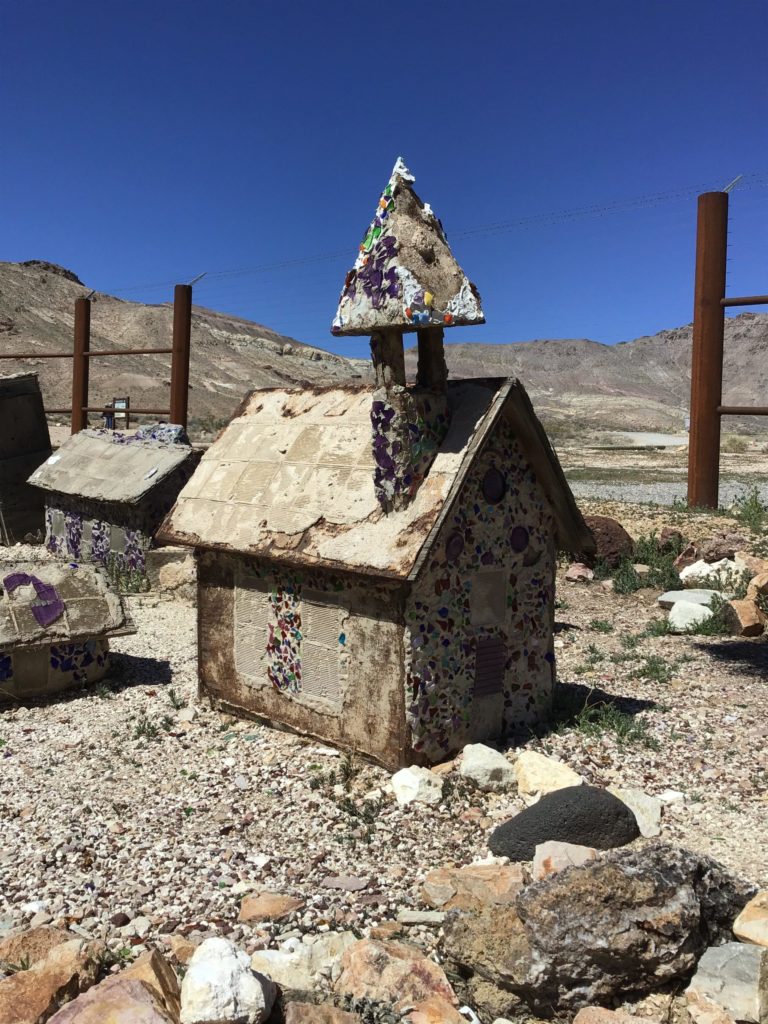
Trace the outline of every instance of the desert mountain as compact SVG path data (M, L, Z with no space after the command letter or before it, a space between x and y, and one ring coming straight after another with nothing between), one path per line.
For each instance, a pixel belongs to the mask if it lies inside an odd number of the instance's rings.
M347 381L360 375L360 369L342 357L279 334L258 324L194 305L192 320L190 418L204 424L227 419L248 389L311 382ZM72 351L74 300L90 291L71 271L40 260L23 263L0 262L0 353ZM97 292L92 297L91 326L91 350L170 347L172 332L172 303L154 305L125 301ZM169 408L170 356L126 356L120 359L92 359L90 371L90 405L99 405L117 396L130 395L134 407ZM39 375L47 408L69 408L71 401L71 364L67 361L31 358L0 361L0 374L35 370Z
M688 409L692 324L611 346L584 339L540 340L510 344L451 343L462 332L446 331L446 357L452 377L518 376L528 388L541 418L558 434L578 436L591 429L682 430ZM350 360L284 336L256 323L195 306L193 316L190 416L200 424L226 420L248 388L354 380L368 375L366 362ZM0 263L0 352L71 351L74 299L90 290L70 271L38 260L25 263ZM768 314L744 313L726 320L724 402L740 405L765 405L768 392ZM95 293L92 310L92 349L168 347L171 337L172 305L146 305ZM168 407L169 358L165 356L127 356L120 360L94 359L91 364L91 404L101 404L116 395L130 394L133 406ZM47 407L69 407L71 382L69 362L30 358L0 361L0 374L33 370L39 372ZM415 348L405 354L409 372L415 374ZM743 421L765 428L767 420Z
M517 376L525 383L539 415L549 425L578 436L586 429L683 430L689 405L692 324L610 346L585 339L540 340L510 344L446 343L446 358L450 373L454 377L489 376ZM748 406L768 404L768 314L743 313L726 319L723 404ZM415 372L415 348L407 352L408 371ZM753 418L738 422L765 429L766 421ZM728 417L725 428L736 426L736 421ZM446 331L447 343L454 332Z

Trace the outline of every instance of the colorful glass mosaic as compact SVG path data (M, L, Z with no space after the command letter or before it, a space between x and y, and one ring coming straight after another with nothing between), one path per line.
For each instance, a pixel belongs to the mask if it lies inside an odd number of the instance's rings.
M554 682L554 661L552 645L552 614L554 591L553 517L547 501L510 428L501 424L490 446L478 457L447 520L423 574L417 582L406 610L407 706L414 750L436 761L459 748L471 733L479 642L496 651L502 642L505 655L499 732L508 735L540 718L548 709ZM487 621L478 621L478 589L496 571L505 584L501 604L507 608L500 622L487 610ZM497 501L499 487L491 488L491 502L483 493L483 482L490 469L504 478L503 496Z
M379 389L374 395L371 409L372 443L374 466L374 486L378 500L386 512L400 507L411 498L424 478L447 431L449 423L445 396L434 394L422 394L401 388L393 388L389 390Z
M300 589L293 587L277 587L270 592L270 601L274 620L268 624L267 652L269 661L268 674L270 680L276 689L298 694L301 690L301 618Z
M91 525L91 562L105 566L108 564L110 551L111 533L109 524L100 520L94 520Z
M98 517L88 518L79 512L61 510L48 505L46 509L46 548L53 553L77 561L88 561L105 567L112 563L121 571L144 574L146 570L146 555L151 545L151 536L144 530L134 527L116 525L99 516L104 516L104 509L97 505L95 509ZM158 514L155 519L159 520L163 517Z
M106 642L95 639L91 639L81 643L50 645L50 669L55 673L70 676L72 682L84 683L89 681L95 674L101 675L108 662L108 646Z
M331 330L335 334L367 333L385 327L416 328L485 322L478 293L460 269L450 251L442 225L428 205L421 202L413 191L414 178L402 160L398 159L388 182L378 201L374 215L362 241L354 264L347 274Z
M64 536L57 534L54 524L54 509L49 506L45 510L45 522L46 526L44 543L47 550L54 554L64 554ZM62 524L63 522L63 513L62 515Z
M13 678L13 659L11 654L0 651L0 683L12 680Z
M66 512L64 518L64 550L67 556L72 559L77 560L81 559L83 523L82 517L79 513L73 512Z
M247 572L266 584L269 604L266 638L267 676L270 683L279 691L294 696L300 696L303 690L302 665L302 643L304 636L302 617L302 596L305 589L313 595L327 593L331 601L340 593L349 588L350 584L335 577L329 577L321 573L299 573L287 570L283 573L268 570L256 565L249 565ZM347 657L347 631L340 626L337 649L339 678L344 680ZM343 609L339 620L343 622L347 614Z

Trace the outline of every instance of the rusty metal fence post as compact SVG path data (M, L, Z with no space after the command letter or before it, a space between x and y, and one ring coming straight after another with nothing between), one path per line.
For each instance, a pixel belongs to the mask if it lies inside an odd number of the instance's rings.
M716 508L718 503L723 362L724 327L724 306L726 276L728 205L728 192L710 192L699 196L698 207L692 355L688 479L688 503L690 507Z
M170 422L187 427L191 329L192 289L190 285L179 284L175 286L174 296L170 408Z
M71 433L74 434L86 428L88 423L89 369L91 302L87 297L80 297L75 300L74 323L74 339L71 418Z

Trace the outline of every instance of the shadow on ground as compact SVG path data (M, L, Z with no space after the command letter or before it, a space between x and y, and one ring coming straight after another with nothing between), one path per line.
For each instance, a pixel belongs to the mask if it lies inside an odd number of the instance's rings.
M110 667L107 679L115 689L139 685L165 685L172 682L173 676L169 661L148 657L141 657L122 653L110 652Z
M764 679L768 679L768 635L753 639L723 641L706 644L698 643L694 646L713 659L740 672L751 671Z
M606 730L621 738L634 741L652 742L646 731L647 727L643 720L635 720L640 713L658 706L654 701L611 694L597 687L590 687L582 684L558 682L555 688L552 713L548 720L541 723L525 737L517 736L508 744L511 748L533 735L543 739L550 734L573 729L589 735L598 735Z

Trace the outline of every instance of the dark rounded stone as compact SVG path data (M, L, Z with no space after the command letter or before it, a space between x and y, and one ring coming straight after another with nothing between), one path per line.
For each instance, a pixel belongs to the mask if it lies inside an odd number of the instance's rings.
M123 927L130 923L131 917L123 912L117 912L110 919L110 923L114 926L119 927Z
M584 520L594 537L596 547L594 553L584 553L578 558L592 567L598 561L603 563L610 569L615 569L623 558L631 558L634 551L634 542L632 538L618 521L610 517L595 515L585 515Z
M491 834L488 847L495 856L507 856L511 861L528 861L533 859L536 846L547 841L557 841L603 849L609 849L626 845L640 835L635 815L622 801L604 789L585 785L563 788L542 797L538 802L496 828Z

